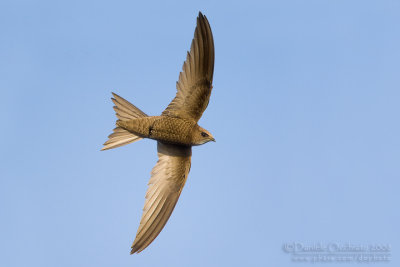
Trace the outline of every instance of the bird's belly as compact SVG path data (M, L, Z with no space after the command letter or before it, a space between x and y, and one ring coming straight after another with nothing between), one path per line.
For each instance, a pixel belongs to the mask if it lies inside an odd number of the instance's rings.
M191 133L193 128L192 124L184 120L176 118L166 117L160 116L160 118L154 121L154 123L150 126L148 138L154 139L168 143L176 144L189 145L191 144Z

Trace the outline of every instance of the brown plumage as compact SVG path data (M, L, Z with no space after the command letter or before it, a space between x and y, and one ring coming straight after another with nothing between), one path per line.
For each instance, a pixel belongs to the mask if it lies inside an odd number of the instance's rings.
M200 11L198 18L193 40L185 62L176 85L177 91L176 96L160 116L148 116L143 112L123 98L113 93L112 99L117 118L116 127L105 144L102 150L114 148L146 138L157 140L157 148L159 160L151 172L151 176L139 228L132 246L131 254L141 252L156 238L167 222L175 206L186 181L191 165L191 146L200 145L215 140L209 132L197 124L208 104L212 88L214 61L214 45L212 33L208 20Z

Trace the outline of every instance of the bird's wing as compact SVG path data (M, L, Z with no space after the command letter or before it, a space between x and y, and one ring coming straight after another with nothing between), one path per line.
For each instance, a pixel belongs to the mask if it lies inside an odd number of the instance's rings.
M195 120L197 122L201 117L208 104L211 93L214 67L214 43L211 29L207 18L200 13L197 19L197 24L191 46L190 52L187 53L187 57L184 63L176 86L177 90L176 96L162 114L163 115L176 117Z
M185 183L190 170L191 160L191 147L184 147L175 145L171 145L158 142L158 161L151 173L151 177L146 195L146 199L140 224L134 241L132 247L131 254L140 252L146 248L157 236L162 230L169 218L177 202Z

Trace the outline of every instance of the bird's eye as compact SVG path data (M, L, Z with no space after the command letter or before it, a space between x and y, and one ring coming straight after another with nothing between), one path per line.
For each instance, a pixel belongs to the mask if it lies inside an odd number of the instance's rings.
M206 133L205 132L201 132L202 137L207 137L210 136Z

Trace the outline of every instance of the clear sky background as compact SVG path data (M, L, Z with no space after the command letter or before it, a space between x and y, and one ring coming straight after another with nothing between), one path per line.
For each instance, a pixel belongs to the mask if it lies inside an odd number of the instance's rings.
M281 247L286 243L297 242L305 245L338 243L359 245L390 244L392 261L377 266L400 266L399 196L400 182L400 1L391 0L228 1L4 1L0 1L0 88L1 92L0 207L0 266L22 266L94 266L312 266L308 263L294 263ZM145 140L109 151L99 152L114 127L115 117L110 98L113 90L151 115L159 115L175 95L175 83L190 45L199 10L207 16L213 30L216 50L214 87L209 106L199 123L213 134L217 142L193 148L192 169L180 199L167 225L155 241L139 255L128 255L138 227L150 172L157 160L156 142ZM353 262L341 266L365 266Z

